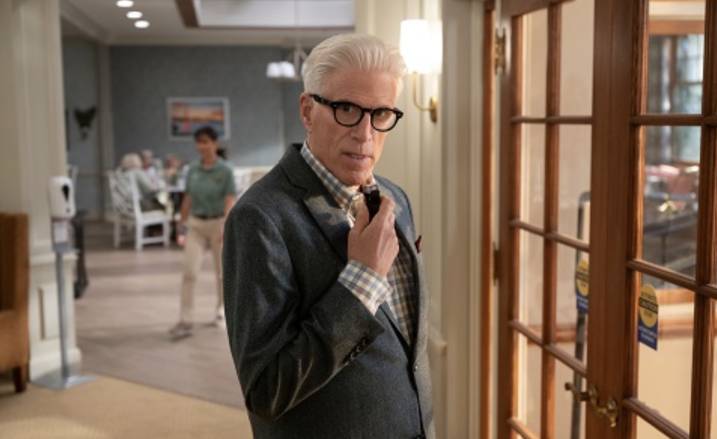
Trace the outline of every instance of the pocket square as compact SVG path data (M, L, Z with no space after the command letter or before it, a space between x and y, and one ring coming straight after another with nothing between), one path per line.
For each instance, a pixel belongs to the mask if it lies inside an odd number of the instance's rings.
M417 253L421 253L422 247L422 235L419 235L417 239L414 244L416 249Z

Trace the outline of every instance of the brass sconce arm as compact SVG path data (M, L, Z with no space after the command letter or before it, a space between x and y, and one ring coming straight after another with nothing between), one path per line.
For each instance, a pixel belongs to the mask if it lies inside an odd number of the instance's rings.
M418 74L414 73L412 76L413 100L415 106L421 111L428 111L430 119L433 123L436 123L438 118L438 101L436 97L432 96L429 99L428 106L424 106L419 103L418 98L417 84L418 82Z

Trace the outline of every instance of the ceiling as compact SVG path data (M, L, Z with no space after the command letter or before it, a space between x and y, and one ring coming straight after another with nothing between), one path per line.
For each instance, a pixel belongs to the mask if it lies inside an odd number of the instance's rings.
M60 0L64 36L82 36L110 45L272 45L291 47L298 42L311 47L331 35L353 30L353 0L192 0L199 27L186 27L175 0L135 0L135 6L127 10L117 7L114 0ZM148 29L137 29L125 15L128 10L140 10L151 24Z

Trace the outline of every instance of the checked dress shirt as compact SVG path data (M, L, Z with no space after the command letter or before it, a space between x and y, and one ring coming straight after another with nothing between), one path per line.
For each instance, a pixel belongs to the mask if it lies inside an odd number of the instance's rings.
M411 257L403 242L399 241L399 252L386 278L382 277L372 269L357 261L350 260L339 276L339 282L353 293L366 307L374 315L382 303L386 302L398 323L402 334L409 344L413 344L415 335L416 299L412 293L415 289L415 281L411 265ZM323 164L318 161L305 142L301 150L301 155L339 205L346 213L349 223L353 227L354 221L353 208L360 199L361 195L357 187L344 186Z

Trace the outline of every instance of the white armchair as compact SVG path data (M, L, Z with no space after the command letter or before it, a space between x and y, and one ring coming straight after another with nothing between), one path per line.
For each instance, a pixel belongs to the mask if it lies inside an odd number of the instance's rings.
M140 194L133 175L115 171L107 171L107 175L114 214L114 248L120 247L123 227L134 228L135 234L135 249L139 251L146 244L163 243L165 247L169 247L170 225L171 217L163 210L142 211L140 207ZM151 237L146 235L146 228L155 225L162 225L162 232L161 236Z

